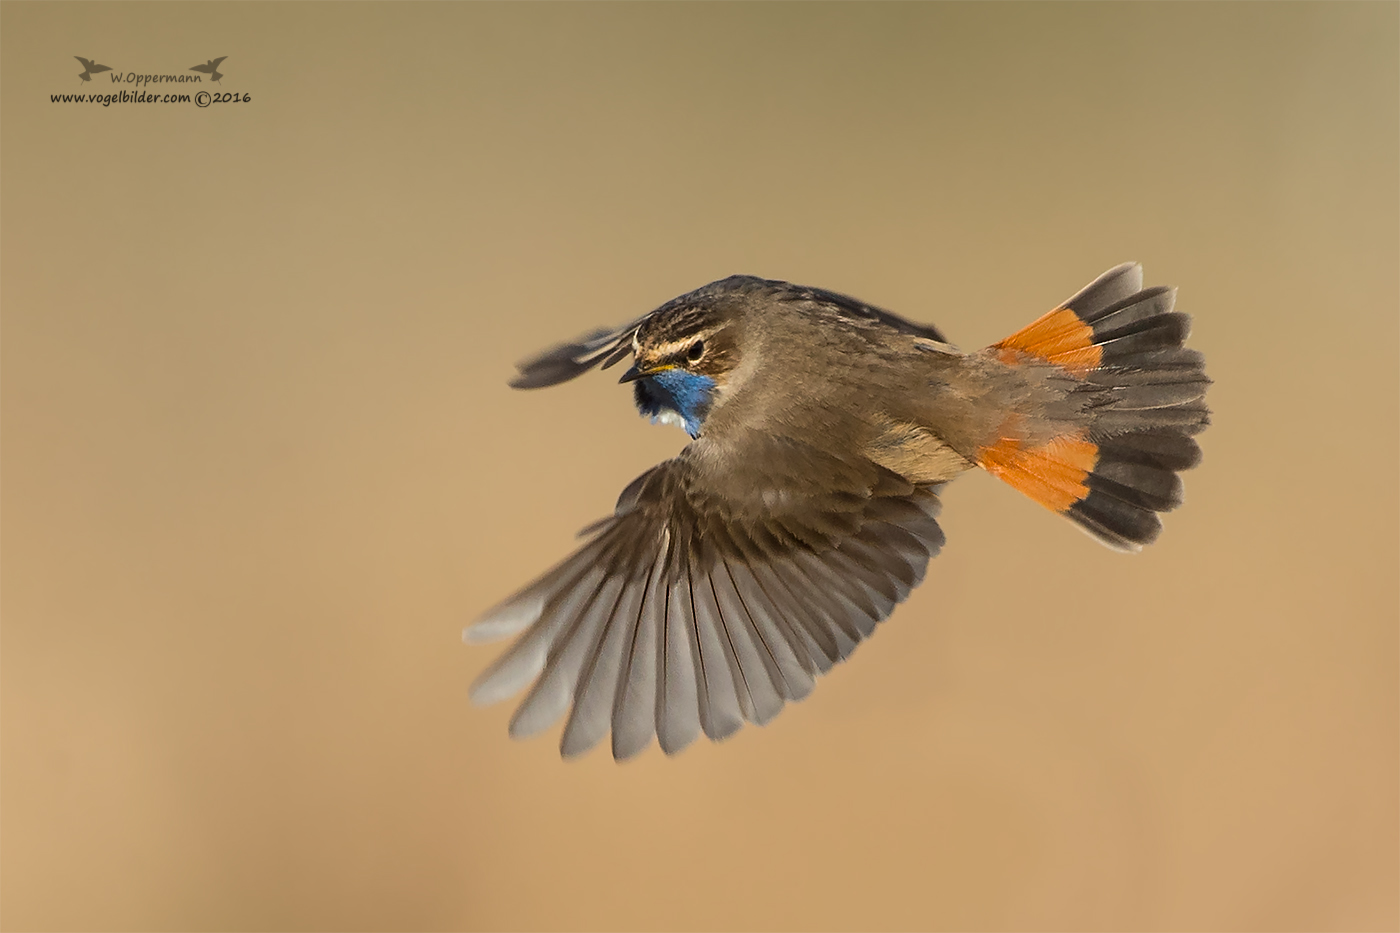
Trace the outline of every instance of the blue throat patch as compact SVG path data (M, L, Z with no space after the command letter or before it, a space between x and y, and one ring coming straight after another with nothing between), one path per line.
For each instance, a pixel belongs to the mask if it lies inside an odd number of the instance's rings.
M634 397L639 411L654 422L669 420L665 415L672 413L679 418L688 434L693 438L699 436L701 426L711 406L715 383L710 377L675 368L666 370L638 379L634 384Z

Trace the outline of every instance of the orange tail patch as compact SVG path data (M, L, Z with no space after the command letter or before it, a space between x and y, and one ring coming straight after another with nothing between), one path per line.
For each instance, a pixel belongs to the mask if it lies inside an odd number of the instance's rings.
M1062 308L1047 313L1026 327L992 346L1002 363L1015 364L1018 353L1029 354L1056 364L1081 377L1101 364L1102 349L1094 344L1093 328L1081 320L1073 310Z
M980 448L979 465L1029 497L1056 512L1066 512L1076 503L1086 498L1091 491L1085 481L1098 463L1099 447L1080 434L1060 436L1043 445L1026 448L1023 441L1013 438L1003 438L993 445Z

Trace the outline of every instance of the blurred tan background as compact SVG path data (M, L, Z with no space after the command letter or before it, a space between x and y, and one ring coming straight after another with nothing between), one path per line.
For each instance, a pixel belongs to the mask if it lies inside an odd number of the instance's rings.
M1398 924L1397 568L1400 84L1397 5L102 5L5 3L1 9L3 159L3 740L0 921L6 929L1396 929ZM1116 262L1143 260L1150 283L1176 284L1215 382L1205 458L1159 543L1137 558L1115 555L985 475L969 476L946 491L947 548L912 599L807 701L726 743L616 766L604 752L561 764L553 737L515 744L504 734L509 707L471 708L465 688L498 649L459 644L461 625L561 557L634 475L683 446L683 434L643 423L611 373L535 394L506 388L516 358L596 326L618 323L712 279L741 271L839 289L939 326L966 348L1003 338ZM77 54L124 71L171 73L224 54L222 89L252 95L237 106L52 104L50 94L113 90L106 73L81 86Z

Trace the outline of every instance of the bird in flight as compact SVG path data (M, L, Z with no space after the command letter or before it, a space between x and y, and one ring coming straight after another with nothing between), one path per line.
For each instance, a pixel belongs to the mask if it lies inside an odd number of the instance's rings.
M975 466L984 469L1117 551L1137 551L1158 537L1161 513L1182 503L1180 472L1200 462L1195 436L1209 424L1203 357L1184 346L1190 317L1174 310L1174 289L1144 286L1140 265L1116 267L1025 328L981 351L961 353L938 330L831 291L738 275L699 288L616 330L598 332L522 362L514 387L548 387L633 356L625 374L641 414L683 427L693 440L674 458L644 473L623 490L614 514L585 529L587 540L571 556L464 630L468 643L520 636L470 687L473 701L492 704L530 687L509 724L513 737L533 736L567 714L560 754L577 756L610 735L614 758L631 758L656 740L671 755L700 736L723 740L747 722L763 724L812 690L817 677L851 654L914 588L945 541L937 519L941 485Z
M214 82L219 82L223 76L217 69L219 64L227 58L227 55L219 58L210 60L205 64L193 66L188 70L209 74Z
M84 67L84 72L79 75L82 82L90 82L92 73L99 73L112 70L109 66L98 64L92 61L79 56L74 56Z

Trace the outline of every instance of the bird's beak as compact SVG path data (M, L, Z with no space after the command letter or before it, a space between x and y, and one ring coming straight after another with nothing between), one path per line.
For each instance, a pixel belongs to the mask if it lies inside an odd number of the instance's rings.
M675 368L674 365L667 365L645 368L639 368L635 362L620 376L619 383L631 382L656 373Z

